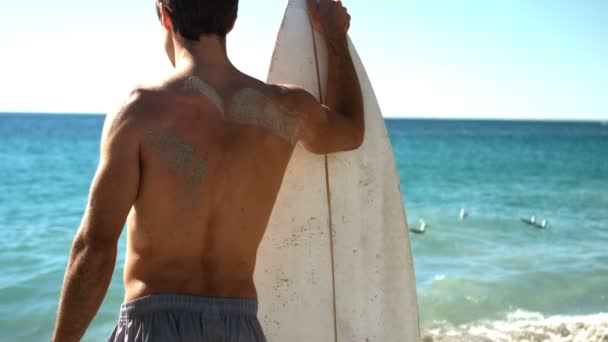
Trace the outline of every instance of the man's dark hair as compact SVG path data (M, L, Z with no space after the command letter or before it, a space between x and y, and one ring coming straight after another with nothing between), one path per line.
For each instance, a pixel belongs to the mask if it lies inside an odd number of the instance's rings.
M232 28L237 17L238 9L238 0L158 0L158 3L166 8L172 21L173 25L174 31L190 41L199 41L201 35L216 35L224 38ZM160 13L157 5L157 13L160 18Z

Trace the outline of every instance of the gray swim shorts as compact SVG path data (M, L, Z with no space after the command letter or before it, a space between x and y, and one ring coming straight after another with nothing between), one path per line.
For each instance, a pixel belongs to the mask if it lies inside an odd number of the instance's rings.
M206 298L180 295L154 295L136 300L122 305L118 324L108 341L113 342L157 342L174 341L184 342L188 341L221 342L266 342L265 338L257 317L258 304L256 300L240 299Z

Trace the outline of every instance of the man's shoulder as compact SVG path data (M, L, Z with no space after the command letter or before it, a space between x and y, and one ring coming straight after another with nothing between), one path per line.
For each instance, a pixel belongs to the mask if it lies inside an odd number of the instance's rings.
M163 83L158 85L141 85L133 87L124 98L122 105L114 114L135 120L148 120L165 111L166 107L171 107L173 103L177 101L179 93L169 85Z
M300 107L313 100L316 100L310 93L301 87L296 85L290 84L268 84L268 86L275 95L275 97L283 106L288 107Z
M170 104L179 96L179 92L176 91L173 86L166 84L162 84L160 85L155 85L137 86L132 89L128 95L126 103L133 112L136 113L143 111L148 113L157 111Z
M119 129L122 131L126 131L130 134L135 134L139 131L143 131L148 124L158 119L162 110L163 97L167 96L167 91L159 87L149 86L139 86L133 88L123 99L121 104L107 113L106 124L104 130L107 134L111 131Z

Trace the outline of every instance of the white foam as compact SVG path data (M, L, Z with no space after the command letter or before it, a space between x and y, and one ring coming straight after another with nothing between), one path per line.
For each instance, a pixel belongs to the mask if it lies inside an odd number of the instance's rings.
M546 317L539 313L518 310L508 315L505 321L489 321L455 327L444 323L437 323L434 328L428 330L425 334L424 342L473 341L501 342L518 341L564 341L579 342L608 341L608 313L602 313L591 315L569 316L562 315Z

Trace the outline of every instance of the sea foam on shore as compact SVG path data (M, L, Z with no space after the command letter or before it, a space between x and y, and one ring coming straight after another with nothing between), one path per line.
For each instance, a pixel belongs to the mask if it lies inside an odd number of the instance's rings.
M518 311L508 316L506 321L480 322L469 325L454 326L440 325L430 328L424 333L422 342L508 342L512 341L543 342L547 341L566 342L608 342L608 313L584 316L559 316L545 317L540 314Z

